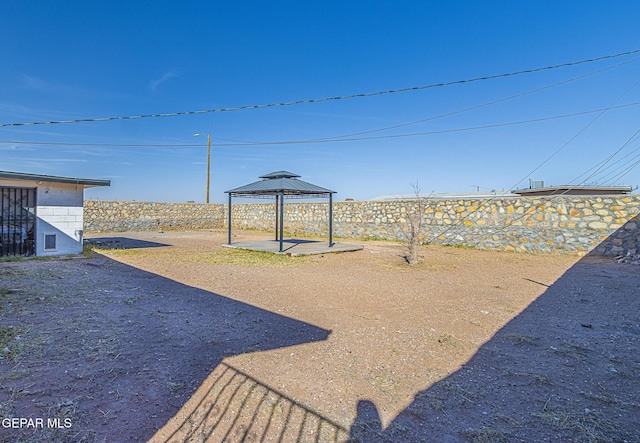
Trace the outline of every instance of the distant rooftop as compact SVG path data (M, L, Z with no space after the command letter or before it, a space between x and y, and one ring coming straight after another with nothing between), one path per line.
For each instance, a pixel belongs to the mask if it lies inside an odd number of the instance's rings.
M423 199L466 199L511 198L521 196L567 195L619 195L632 193L633 189L630 185L600 186L581 186L573 185L545 186L543 181L531 181L529 188L513 190L494 190L486 192L460 192L419 194L418 198ZM390 194L378 196L372 199L377 201L400 200L406 200L417 199L416 194L412 193L406 194Z
M630 185L608 186L587 186L565 185L560 185L558 186L536 187L514 190L511 193L523 196L563 195L615 195L631 193L633 189Z
M514 197L510 190L495 190L497 191L481 192L473 192L431 193L427 194L421 193L417 197L415 193L407 194L395 194L381 195L374 198L371 200L407 200L419 198L422 199L472 199L477 198L477 199L501 197Z

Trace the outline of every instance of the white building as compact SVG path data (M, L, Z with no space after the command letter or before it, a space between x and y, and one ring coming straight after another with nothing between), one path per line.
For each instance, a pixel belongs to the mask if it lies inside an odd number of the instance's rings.
M85 188L100 186L110 186L110 180L98 180L30 174L0 171L0 256L15 255L36 255L41 256L79 254L83 249L83 200Z

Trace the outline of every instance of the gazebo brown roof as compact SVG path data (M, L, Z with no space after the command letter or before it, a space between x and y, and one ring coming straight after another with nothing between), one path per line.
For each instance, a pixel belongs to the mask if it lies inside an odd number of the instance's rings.
M228 195L228 244L231 245L232 216L232 197L259 198L269 198L275 196L276 204L276 240L280 242L279 247L279 252L283 252L284 198L329 198L329 247L333 247L333 220L332 195L337 192L300 180L299 175L286 171L276 171L259 177L261 180L236 188L226 191Z

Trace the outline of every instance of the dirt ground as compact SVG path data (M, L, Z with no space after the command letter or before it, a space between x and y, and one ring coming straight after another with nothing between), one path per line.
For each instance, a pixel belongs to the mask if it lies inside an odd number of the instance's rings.
M90 237L94 252L78 258L0 262L0 442L358 441L365 442L640 442L640 266L618 264L612 258L504 253L455 248L421 247L422 264L411 268L404 263L405 245L367 241L363 251L305 257L291 257L222 248L224 231L177 233L120 233ZM270 234L239 232L235 240L268 239Z

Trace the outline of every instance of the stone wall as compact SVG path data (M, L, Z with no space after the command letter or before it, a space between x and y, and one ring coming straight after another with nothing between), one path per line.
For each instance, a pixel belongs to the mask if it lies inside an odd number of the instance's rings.
M584 197L560 197L529 198L518 197L502 199L430 200L424 202L421 234L423 243L464 246L470 246L483 249L529 252L585 253L598 246L601 252L615 255L640 243L640 229L631 221L640 211L640 196ZM404 238L409 227L407 214L418 209L418 201L388 202L353 202L350 209L336 214L336 235L352 237Z
M623 196L573 196L519 197L488 199L377 201L334 202L334 236L347 238L404 240L409 228L407 215L422 206L421 242L425 243L474 247L484 249L526 252L553 252L583 254L593 250L609 255L622 255L635 249L640 251L640 195ZM221 228L226 225L227 205L219 205L86 201L85 206L85 232L141 230L184 230ZM328 235L328 203L324 202L286 202L284 230L292 234ZM275 225L275 203L261 204L234 204L232 217L234 228L266 230L274 231Z
M226 216L223 205L211 205L192 203L160 203L121 201L108 201L86 200L84 204L84 233L99 232L152 231L166 230L185 231L191 230L223 228Z

